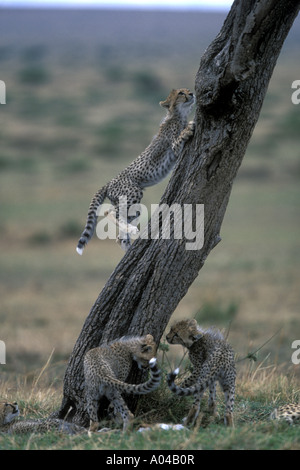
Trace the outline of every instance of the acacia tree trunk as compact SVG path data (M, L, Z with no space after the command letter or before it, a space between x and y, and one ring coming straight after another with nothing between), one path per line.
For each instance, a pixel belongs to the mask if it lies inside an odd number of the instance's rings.
M195 88L197 102L195 120L196 127L194 137L186 146L161 200L161 204L181 204L204 205L204 242L201 249L186 250L187 239L136 240L133 247L127 252L110 277L87 318L71 355L64 378L64 396L58 416L64 418L71 405L72 409L67 418L85 426L88 421L84 403L84 381L82 363L85 352L103 343L130 334L139 335L150 333L159 341L175 309L198 274L210 252L220 240L220 230L233 183L261 109L266 90L283 43L299 10L300 0L235 0L219 34L204 54L196 77ZM138 381L140 377L134 369L131 375L132 381Z

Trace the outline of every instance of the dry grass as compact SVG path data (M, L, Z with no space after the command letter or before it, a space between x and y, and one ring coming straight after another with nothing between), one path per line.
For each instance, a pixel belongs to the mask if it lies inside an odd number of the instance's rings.
M217 409L219 417L212 419L207 414L206 395L202 405L202 422L196 428L179 431L164 431L156 426L156 423L179 423L186 414L192 401L188 398L183 399L172 395L164 384L159 390L140 402L133 430L130 434L126 435L114 428L110 432L91 436L63 436L53 432L43 435L38 434L10 436L0 435L0 446L4 449L50 449L54 450L67 449L77 450L98 449L115 451L120 450L165 450L236 449L300 449L298 426L270 421L269 417L272 410L283 403L300 401L300 390L298 381L291 372L287 375L279 366L266 365L267 359L265 361L240 365L238 370L235 411L235 429L226 428L223 423L224 399L220 389L217 389ZM6 382L2 382L0 388L0 397L9 400L17 400L21 410L22 418L30 419L45 418L59 407L61 396L60 387L52 381L53 372L58 365L52 364L48 361L34 377L20 376L14 380L10 377ZM137 432L141 426L151 428L143 433Z

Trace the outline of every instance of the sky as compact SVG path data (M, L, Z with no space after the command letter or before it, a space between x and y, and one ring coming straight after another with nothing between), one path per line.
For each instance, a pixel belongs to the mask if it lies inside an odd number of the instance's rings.
M47 7L51 6L56 7L111 7L115 6L122 7L127 7L150 8L154 7L165 8L206 8L218 9L222 8L228 10L234 1L232 0L158 0L0 0L0 7L17 7L21 6L26 7L31 7L36 6L41 7Z

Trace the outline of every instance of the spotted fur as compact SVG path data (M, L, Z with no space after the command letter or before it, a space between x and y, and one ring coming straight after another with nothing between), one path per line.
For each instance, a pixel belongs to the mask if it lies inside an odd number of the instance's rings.
M133 417L126 404L121 393L146 394L156 389L159 385L161 379L160 372L157 367L155 356L157 348L152 335L148 335L140 337L123 338L90 350L86 354L84 358L85 393L87 409L90 419L90 431L96 431L99 425L98 418L98 408L100 399L104 396L107 397L114 409L115 416L121 417L124 431L131 424ZM136 361L139 367L143 369L150 367L151 376L148 381L140 384L130 384L125 382L128 376L134 361Z
M3 401L4 402L0 402L0 432L12 434L39 433L43 433L52 430L58 431L63 433L72 434L84 433L86 432L85 428L63 420L54 418L50 418L35 420L24 420L15 422L15 419L20 415L18 405L16 402L12 403Z
M209 408L211 413L215 414L216 406L215 402L216 394L216 381L220 383L225 396L226 408L224 420L226 425L233 426L233 410L235 394L235 387L236 371L234 357L234 353L231 347L224 338L220 331L215 329L202 330L197 324L196 320L182 320L173 325L166 337L167 341L171 344L180 344L188 349L189 353L189 357L193 367L193 371L179 386L174 382L179 371L177 368L173 373L168 375L167 381L168 385L172 392L180 396L194 395L195 399L192 407L185 421L187 425L195 423L200 411L200 404L204 391L209 387Z
M300 424L300 404L287 404L274 409L270 416L271 419L276 420L284 420L288 422L290 424L296 424L296 423Z
M139 204L143 196L143 191L146 187L155 185L168 175L174 166L177 159L181 152L186 141L194 135L194 122L187 123L187 117L195 100L194 95L186 88L171 91L171 92L165 101L159 103L167 110L167 114L160 126L158 133L147 148L126 168L96 193L90 204L86 224L78 243L76 250L81 255L85 246L93 236L97 220L97 211L107 197L114 207L116 221L126 224L130 224L130 228L126 233L120 229L119 241L123 249L127 251L131 245L130 232L137 233L137 228L130 223L138 216L127 216L129 207L135 204ZM126 198L125 203L120 202L121 197Z

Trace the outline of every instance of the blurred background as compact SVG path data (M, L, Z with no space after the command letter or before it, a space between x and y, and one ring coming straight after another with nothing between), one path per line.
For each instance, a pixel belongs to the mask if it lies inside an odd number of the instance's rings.
M171 88L187 87L193 90L201 55L220 30L228 10L140 9L34 9L10 8L9 2L3 3L0 12L0 79L6 83L6 104L0 105L0 223L1 237L0 270L0 339L6 343L6 365L0 365L1 376L29 375L43 366L53 351L52 362L62 371L57 373L61 381L66 363L86 317L98 295L124 253L112 240L99 241L95 236L81 258L74 249L84 226L90 199L96 191L142 152L156 132L165 112L157 103L166 97ZM270 84L261 115L234 186L221 233L222 241L211 253L198 277L176 310L171 320L195 316L202 325L230 329L229 338L240 358L256 349L276 333L275 337L259 352L259 359L300 377L300 366L292 363L292 342L300 337L299 313L300 307L299 271L300 251L299 229L300 177L300 106L292 103L292 82L300 78L299 50L300 38L300 23L297 19L286 41ZM166 185L165 181L159 185L146 191L143 204L158 203Z

